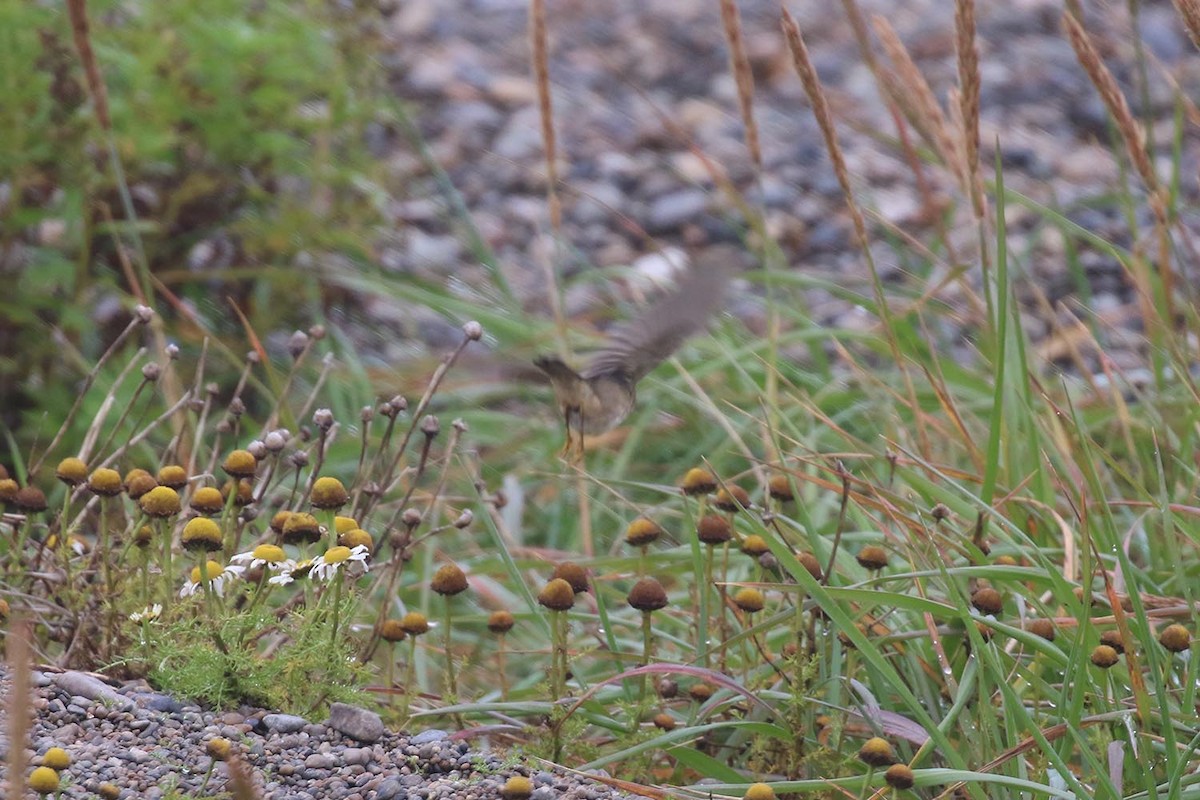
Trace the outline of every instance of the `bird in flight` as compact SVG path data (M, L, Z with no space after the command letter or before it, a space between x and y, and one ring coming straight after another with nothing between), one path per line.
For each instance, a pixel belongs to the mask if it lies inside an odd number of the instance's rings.
M579 458L583 453L583 436L603 433L613 428L628 416L636 402L636 384L656 366L671 355L688 337L703 329L710 315L720 306L729 279L744 266L746 260L741 250L731 245L717 244L703 252L675 290L645 310L634 319L621 324L610 333L604 346L577 372L557 356L545 355L535 359L534 364L548 376L565 423L566 439L561 456L567 456L577 443Z

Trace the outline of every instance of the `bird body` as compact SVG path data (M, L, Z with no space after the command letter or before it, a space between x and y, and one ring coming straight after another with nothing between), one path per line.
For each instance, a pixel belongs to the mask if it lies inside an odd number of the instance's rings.
M717 245L704 252L676 289L633 320L618 326L609 336L605 346L594 354L583 369L577 372L556 356L540 356L533 363L549 377L564 420L567 438L564 454L571 449L574 434L579 434L579 448L582 453L582 436L605 433L626 418L635 406L637 383L656 366L668 357L690 336L704 327L708 318L720 304L729 278L744 264L744 255L733 246Z

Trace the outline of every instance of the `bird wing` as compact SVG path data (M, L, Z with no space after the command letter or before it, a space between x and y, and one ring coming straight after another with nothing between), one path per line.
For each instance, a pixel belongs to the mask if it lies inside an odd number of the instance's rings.
M634 319L618 326L610 333L606 345L592 357L581 374L586 379L608 374L620 373L635 383L678 349L685 339L702 329L710 316L721 304L726 286L731 277L743 267L746 260L742 251L730 245L715 245L701 255L675 291L662 298Z

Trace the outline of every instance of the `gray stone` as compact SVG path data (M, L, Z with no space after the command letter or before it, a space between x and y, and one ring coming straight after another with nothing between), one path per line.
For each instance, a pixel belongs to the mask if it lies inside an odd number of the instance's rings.
M275 732L283 734L288 734L297 732L304 728L309 722L303 718L295 715L276 713L264 715L262 722L266 728Z
M696 217L706 210L709 204L709 196L703 190L689 188L668 193L655 198L648 208L645 226L649 233L658 234L670 232Z
M329 726L349 737L361 742L370 743L377 741L383 734L385 730L380 716L374 712L344 703L334 703L330 709Z
M449 736L448 732L437 729L430 729L421 732L411 737L408 743L414 746L419 746L445 740Z
M103 703L107 705L125 711L132 711L136 705L131 699L120 694L99 679L81 672L68 671L57 675L55 682L60 688L74 696L78 696Z

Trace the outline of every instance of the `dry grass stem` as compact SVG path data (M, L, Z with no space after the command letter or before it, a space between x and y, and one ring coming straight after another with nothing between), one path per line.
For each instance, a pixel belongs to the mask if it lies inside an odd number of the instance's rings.
M1194 45L1200 48L1200 0L1173 0L1175 7L1185 23L1189 37Z
M7 797L11 800L22 800L24 796L26 764L25 752L31 720L30 626L24 618L13 620L6 637L6 657L11 683L5 711L7 718L7 744L6 769L8 776Z
M553 111L550 92L545 0L531 0L530 11L530 37L534 75L537 90L541 128L547 173L547 191L551 224L556 232L561 228L561 205L558 193L557 142L553 121Z
M105 84L101 76L97 61L90 40L90 33L85 0L68 0L67 5L74 41L79 54L97 118L103 130L111 131L112 127Z
M737 90L740 112L746 135L746 144L755 167L761 173L763 166L759 133L753 110L754 82L750 65L743 38L740 16L735 0L721 0L720 5L723 28L730 50L730 62Z
M959 105L962 121L967 189L977 221L985 218L984 192L979 162L979 139L980 90L979 55L976 34L975 6L973 0L956 0L955 20L957 64L960 90Z
M1114 120L1129 157L1149 194L1151 207L1161 220L1165 220L1166 210L1166 197L1147 151L1145 135L1141 125L1134 117L1124 95L1112 74L1102 62L1094 44L1078 19L1070 13L1065 13L1062 18L1070 42L1080 63L1097 90Z
M885 17L876 15L872 17L872 22L881 43L893 65L896 80L893 85L902 88L908 96L908 102L901 104L902 108L913 113L909 121L928 138L946 166L962 181L965 174L962 158L942 109L928 84L895 31Z

